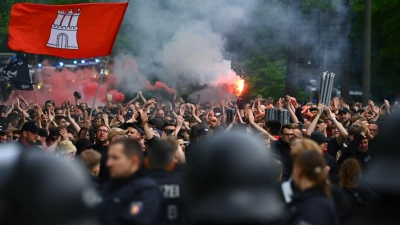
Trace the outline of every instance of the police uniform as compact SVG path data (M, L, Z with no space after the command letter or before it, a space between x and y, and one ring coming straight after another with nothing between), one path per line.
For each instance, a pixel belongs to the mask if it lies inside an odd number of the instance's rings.
M161 210L162 202L162 197L157 184L155 181L145 176L138 172L127 179L121 180L112 179L105 183L100 192L101 198L101 202L97 211L100 224L109 225L126 225L130 224L141 225L157 225L162 224L162 214Z
M159 185L159 187L163 196L164 202L163 208L164 212L164 218L166 222L165 225L180 225L187 224L187 218L186 207L183 201L182 191L180 181L181 183L181 179L180 172L171 172L161 169L151 169L147 171L147 175L156 181Z

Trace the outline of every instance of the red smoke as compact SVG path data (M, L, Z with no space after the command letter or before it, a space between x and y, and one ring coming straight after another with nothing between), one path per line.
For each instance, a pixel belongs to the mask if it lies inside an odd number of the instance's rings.
M218 87L221 90L228 92L229 94L233 94L238 96L241 94L243 87L243 81L240 76L239 76L232 70L227 74L217 76L218 78L214 83L213 85Z
M176 90L173 89L169 87L164 83L160 81L156 81L154 85L152 85L149 81L145 81L145 85L146 87L149 91L153 91L157 90L164 89L169 93L172 94L176 94Z
M64 100L70 99L73 104L75 102L73 92L78 91L81 95L82 99L78 102L84 102L90 105L92 105L98 85L100 76L99 72L94 69L84 68L86 69L79 69L75 71L71 71L65 68L60 71L50 67L47 61L44 60L42 69L36 72L39 81L35 86L35 90L38 103L41 104L48 100L53 100L56 104L56 106L60 106ZM104 76L102 84L100 87L97 99L95 104L99 105L106 102L106 94L110 94L113 95L113 102L121 102L125 99L123 94L114 89L115 79L112 74L109 74ZM31 103L35 102L34 92L30 91L16 91L16 94L22 94L26 100Z
M130 57L124 57L119 61L120 65L118 69L115 68L115 72L117 73L118 82L123 84L126 83L125 78L128 74L134 74L131 76L137 76L137 78L136 82L142 86L143 86L149 91L153 91L164 90L171 94L176 94L177 91L171 88L166 84L160 81L155 82L154 86L147 80L145 76L142 76L142 75L138 67L137 60Z

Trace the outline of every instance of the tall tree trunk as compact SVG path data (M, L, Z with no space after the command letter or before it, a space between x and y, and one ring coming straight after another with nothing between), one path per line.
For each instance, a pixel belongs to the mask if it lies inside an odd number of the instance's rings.
M285 92L286 94L291 96L295 96L297 91L296 66L297 65L296 52L296 47L297 43L296 38L297 38L296 34L297 24L296 20L297 14L299 9L297 1L293 1L295 2L290 2L289 10L289 14L291 17L291 21L289 29L289 33L287 42L286 57L287 64L286 77L286 85Z
M341 72L340 77L341 75L341 97L343 97L346 99L350 99L350 68L349 59L350 61L349 54L350 54L349 50L351 43L350 38L350 34L349 30L350 24L348 24L350 20L350 17L349 0L342 0L343 19L341 23L341 32L342 36L341 37L342 41L341 46Z
M362 97L362 103L363 105L367 105L368 101L370 98L370 93L371 61L371 17L372 0L365 0L365 7L364 28L364 54L363 61L362 92L363 90Z

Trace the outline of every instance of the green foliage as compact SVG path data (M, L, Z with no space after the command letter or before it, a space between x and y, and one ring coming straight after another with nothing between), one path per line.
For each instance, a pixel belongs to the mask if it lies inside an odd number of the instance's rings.
M342 0L302 0L300 6L303 11L308 11L317 9L324 10L338 10L340 5L341 5Z
M266 56L256 56L246 61L245 61L244 65L246 69L246 73L244 77L247 86L246 89L250 94L251 98L252 97L259 95L266 97L272 97L276 98L284 96L285 85L285 81L286 63L284 60L277 61L273 61L269 60Z
M305 101L309 100L309 94L305 91L299 88L297 88L296 94L295 98L299 101Z

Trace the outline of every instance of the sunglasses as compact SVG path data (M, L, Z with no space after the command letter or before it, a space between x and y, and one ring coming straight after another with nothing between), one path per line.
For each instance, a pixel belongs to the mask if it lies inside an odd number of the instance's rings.
M15 140L19 139L21 137L17 136L13 136L12 139Z

